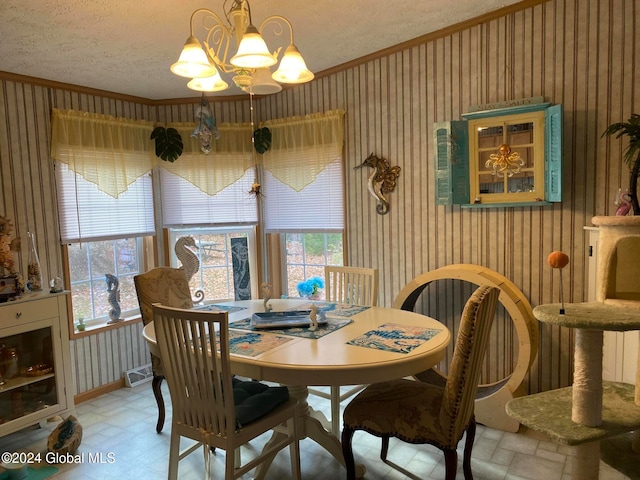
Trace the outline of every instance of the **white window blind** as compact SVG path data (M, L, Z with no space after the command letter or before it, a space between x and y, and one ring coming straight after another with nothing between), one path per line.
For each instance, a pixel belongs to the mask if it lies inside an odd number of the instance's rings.
M317 175L314 181L300 191L296 191L275 178L267 169L264 173L263 198L265 209L265 230L270 233L303 231L310 232L317 232L342 231L344 227L344 192L342 158L338 158Z
M257 203L255 196L249 193L255 178L255 171L251 168L238 180L214 195L209 195L179 176L163 168L159 169L162 192L162 211L164 227L178 227L185 226L238 224L247 223L252 224L258 222Z
M86 241L108 240L119 238L155 235L152 183L151 176L147 174L140 177L128 186L127 190L115 198L99 190L97 186L70 170L67 164L56 162L56 177L61 241L65 244Z

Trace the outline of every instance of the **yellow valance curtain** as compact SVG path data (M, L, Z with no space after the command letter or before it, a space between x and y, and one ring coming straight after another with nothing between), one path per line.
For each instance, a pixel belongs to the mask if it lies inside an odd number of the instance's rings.
M184 179L209 195L214 195L236 182L243 176L247 169L254 166L254 151L252 141L252 129L250 123L240 124L223 123L217 127L220 134L219 139L211 139L212 151L208 154L201 153L199 140L191 136L195 128L196 123L171 123L166 126L175 128L181 135L184 146L183 154L174 162L160 162L160 166L170 172Z
M344 136L344 110L335 110L330 112L312 114L301 117L294 117L265 121L260 125L271 129L272 143L271 148L262 156L264 168L270 172L275 178L299 192L314 181L317 175L338 158L342 155Z
M154 143L150 138L153 127L153 122L120 118L106 115L69 110L54 109L52 113L52 132L51 155L54 160L67 164L70 170L80 175L86 180L97 185L100 190L115 198L127 190L128 186L154 167L158 160L154 153Z

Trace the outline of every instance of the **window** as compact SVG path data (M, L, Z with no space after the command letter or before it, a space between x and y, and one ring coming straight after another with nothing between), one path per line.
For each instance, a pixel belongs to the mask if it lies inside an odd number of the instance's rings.
M281 257L280 272L282 293L289 296L297 296L297 283L314 276L324 277L324 266L328 264L343 265L344 195L344 169L342 156L343 140L343 111L337 111L291 119L285 119L266 123L273 130L274 144L263 156L264 226L267 233L280 234Z
M315 276L324 277L324 265L343 265L344 192L342 159L340 158L328 166L317 176L315 181L300 191L293 190L266 171L264 180L265 228L268 233L280 233L283 264L280 268L282 273L282 294L289 296L298 296L296 285L303 280Z
M56 163L56 179L59 210L61 241L67 246L73 315L75 321L82 317L88 326L102 324L109 320L109 312L112 307L109 301L105 274L115 275L119 279L121 318L137 311L138 305L132 277L142 270L142 237L155 234L151 177L147 174L137 179L126 191L115 198L99 190L97 186L70 170L66 164Z
M341 233L288 233L281 236L283 240L282 244L286 267L284 273L284 294L288 296L298 296L297 284L311 277L317 276L324 278L324 265L343 265L343 239ZM320 297L324 296L323 290Z
M72 321L84 317L88 325L104 323L113 307L107 300L106 274L115 275L119 280L121 317L138 307L132 277L142 269L142 237L155 235L153 192L150 172L154 164L149 138L153 123L84 112L53 110L52 114L52 133L51 156L54 160L61 243L67 246L69 274L72 294L73 316Z
M190 250L197 256L199 263L199 270L192 275L190 282L190 287L192 292L203 290L205 300L222 299L234 299L243 300L257 297L257 271L255 231L255 227L238 227L210 228L170 229L169 238L170 245L174 246L181 237L193 237L196 247ZM182 265L172 246L171 261L171 266L176 267Z
M126 317L138 312L138 304L133 277L141 272L142 258L142 238L125 238L124 239L87 242L69 245L67 249L68 254L73 312L74 319L91 319L84 322L88 325L104 323L109 320L109 311L113 308L108 299L108 294L105 273L111 273L117 277L119 281L121 317Z

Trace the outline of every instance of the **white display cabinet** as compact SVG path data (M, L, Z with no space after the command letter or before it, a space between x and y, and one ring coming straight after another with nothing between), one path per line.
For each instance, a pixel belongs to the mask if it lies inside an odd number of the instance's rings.
M67 293L53 293L29 294L21 299L0 304L0 437L65 413L73 408L73 390L71 372L67 304Z

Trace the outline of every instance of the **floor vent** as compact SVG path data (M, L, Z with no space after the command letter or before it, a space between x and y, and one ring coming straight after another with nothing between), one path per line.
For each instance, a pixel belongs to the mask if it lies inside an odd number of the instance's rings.
M152 380L153 374L151 364L147 364L125 372L125 382L127 387L134 387L141 384Z

